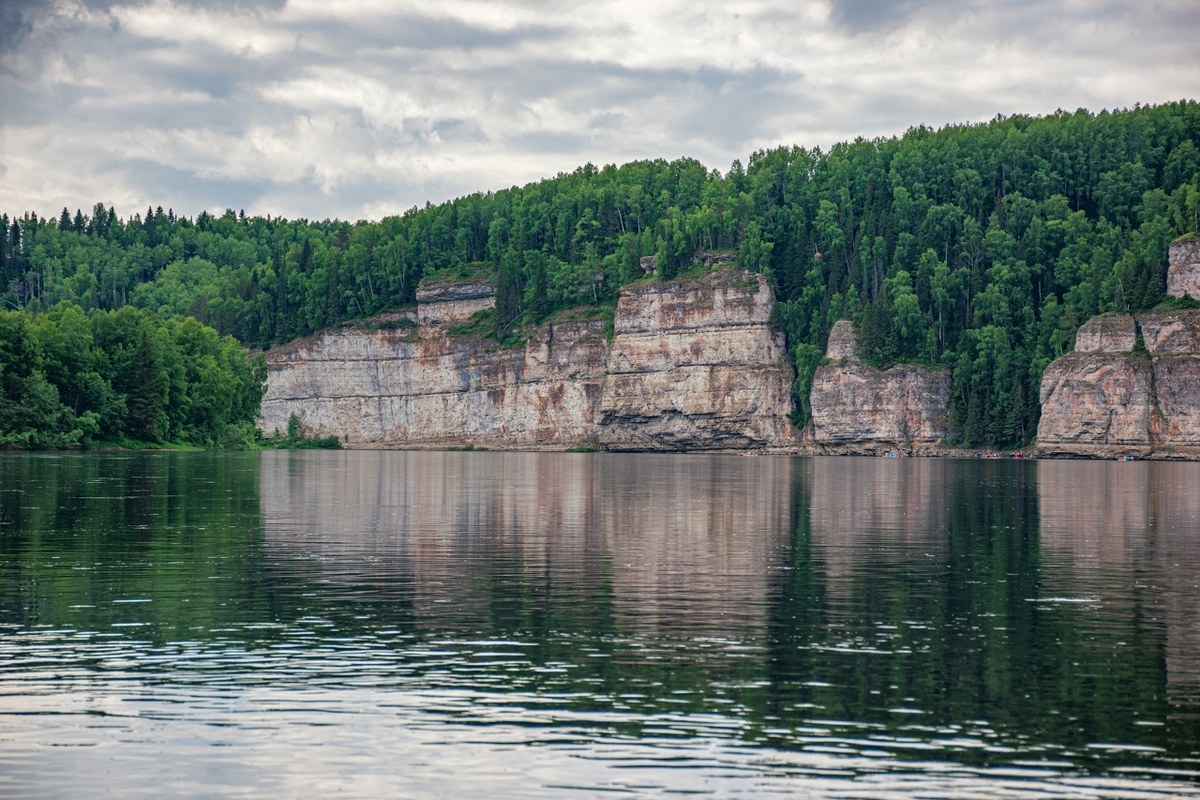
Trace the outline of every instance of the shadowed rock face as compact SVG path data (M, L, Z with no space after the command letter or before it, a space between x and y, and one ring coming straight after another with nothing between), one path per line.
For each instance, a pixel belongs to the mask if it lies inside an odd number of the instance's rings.
M261 428L268 433L284 429L294 413L304 434L342 437L348 444L369 447L442 447L460 445L508 449L561 449L583 446L644 450L787 448L796 443L790 421L792 369L780 334L771 331L768 320L774 299L766 280L741 270L720 270L690 281L641 285L624 289L617 308L613 344L606 343L602 319L545 324L523 348L504 349L494 342L450 335L445 325L423 326L415 332L339 329L268 352L269 378ZM420 308L484 299L440 295L422 300Z
M1081 327L1074 352L1054 361L1044 372L1041 390L1042 414L1038 432L1039 453L1046 455L1078 455L1108 457L1125 454L1185 458L1200 458L1200 310L1148 313L1137 318L1147 352L1116 352L1116 348L1131 351L1136 338L1135 319L1129 315L1103 315Z
M901 364L884 371L861 363L856 359L857 341L851 322L838 321L830 334L826 357L839 360L819 367L814 374L810 399L813 418L811 437L814 444L848 452L871 452L880 449L932 446L951 435L945 418L950 389L949 372L928 370L915 365Z

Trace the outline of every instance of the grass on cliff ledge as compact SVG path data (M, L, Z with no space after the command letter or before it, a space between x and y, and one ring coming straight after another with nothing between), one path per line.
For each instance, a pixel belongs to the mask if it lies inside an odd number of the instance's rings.
M1174 311L1200 309L1200 302L1186 296L1184 297L1168 297L1152 309L1153 312L1164 311Z
M422 277L417 290L438 288L475 283L485 283L493 286L495 282L495 268L492 264L485 262L474 262L455 267L447 267Z

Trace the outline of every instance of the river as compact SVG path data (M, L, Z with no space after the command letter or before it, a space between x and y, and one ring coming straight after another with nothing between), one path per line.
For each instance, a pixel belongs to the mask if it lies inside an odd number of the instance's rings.
M0 797L556 797L708 795L834 798L1134 798L1200 796L1200 464L471 452L272 451L256 453L0 453Z

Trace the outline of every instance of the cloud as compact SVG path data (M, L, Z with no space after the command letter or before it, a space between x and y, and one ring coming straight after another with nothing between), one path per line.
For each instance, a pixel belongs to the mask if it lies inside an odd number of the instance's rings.
M0 208L44 213L112 201L124 213L161 204L189 214L228 207L288 216L369 218L479 190L504 188L591 163L689 155L719 169L759 148L782 144L827 145L844 138L898 134L912 125L986 120L998 113L1049 113L1060 107L1101 109L1178 99L1193 91L1200 62L1190 38L1200 26L1200 7L1189 0L1157 1L1016 0L1003 5L972 0L828 0L726 2L598 0L585 6L525 0L447 0L435 6L408 0L175 0L7 0L0 13L0 160Z

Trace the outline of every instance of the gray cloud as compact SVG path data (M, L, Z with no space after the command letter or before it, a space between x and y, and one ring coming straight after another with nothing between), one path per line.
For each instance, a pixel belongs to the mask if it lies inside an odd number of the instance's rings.
M1170 100L1193 93L1200 60L1190 40L1200 25L1200 8L1190 0L1081 4L1068 0L1016 0L1008 4L938 0L806 0L794 3L598 0L584 9L553 3L449 0L432 13L427 3L363 2L344 12L337 2L265 0L186 1L0 0L0 123L0 207L10 211L86 208L99 199L130 211L161 204L185 213L229 207L288 216L370 218L466 193L518 184L583 164L688 155L720 168L760 147L794 143L827 146L839 139L900 133L911 125L985 120L1000 112L1048 113L1059 107L1103 108Z
M36 10L36 4L31 2L27 3L14 0L14 2L0 6L0 53L13 50L23 43L33 28L31 12Z

